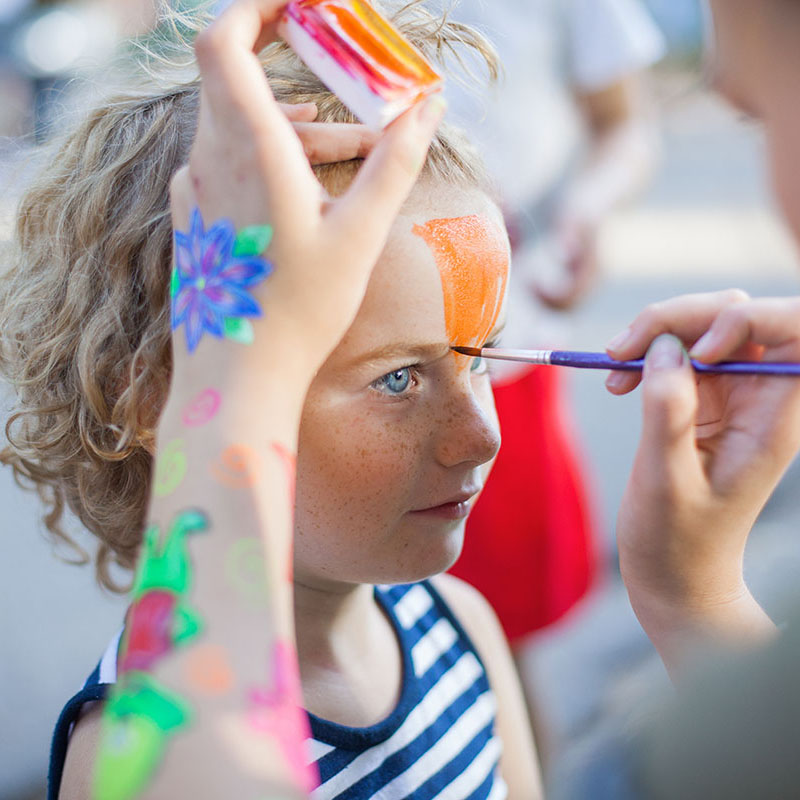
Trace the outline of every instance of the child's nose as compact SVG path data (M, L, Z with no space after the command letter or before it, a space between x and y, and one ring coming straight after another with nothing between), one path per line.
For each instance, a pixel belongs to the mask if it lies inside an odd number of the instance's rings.
M500 430L490 390L479 396L466 385L452 394L442 411L442 419L436 429L436 458L443 466L454 466L461 463L470 462L479 465L487 462L494 458L500 446Z

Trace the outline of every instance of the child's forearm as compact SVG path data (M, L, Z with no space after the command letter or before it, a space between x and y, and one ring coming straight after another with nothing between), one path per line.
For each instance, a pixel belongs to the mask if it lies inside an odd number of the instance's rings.
M173 391L160 423L146 542L140 555L138 575L119 658L119 681L106 707L102 744L95 774L96 797L256 797L269 787L273 796L304 796L310 785L303 750L305 734L292 626L291 543L295 445L306 381L297 376L287 377L291 362L276 351L268 354L275 362L252 372L238 366L231 374L246 376L224 384L219 365L231 360L230 342L210 341L187 362L177 363Z

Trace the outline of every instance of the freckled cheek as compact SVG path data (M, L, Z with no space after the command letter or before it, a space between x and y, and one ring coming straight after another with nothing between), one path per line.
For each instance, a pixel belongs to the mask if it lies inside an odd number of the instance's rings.
M344 420L334 415L324 415L311 420L304 418L298 452L297 515L299 523L331 531L345 529L353 533L360 531L373 533L378 526L390 525L405 509L418 463L421 442L410 437L404 426L385 418L371 418L369 414Z

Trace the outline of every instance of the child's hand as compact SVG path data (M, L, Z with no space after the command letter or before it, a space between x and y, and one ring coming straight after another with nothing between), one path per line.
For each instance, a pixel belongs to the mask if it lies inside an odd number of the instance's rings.
M307 158L312 165L319 165L366 157L379 139L379 134L366 126L361 124L329 123L315 122L318 112L317 106L313 103L303 103L295 104L278 103L279 107L291 122L296 133L301 142Z
M800 361L800 298L750 300L743 292L683 296L648 308L636 318L622 339L613 341L608 353L619 359L639 358L648 350L643 382L643 433L617 522L621 568L634 608L662 654L671 647L669 640L685 624L747 638L769 628L761 613L755 609L742 577L743 550L752 524L800 445L800 380L783 377L729 376L695 376L677 340L659 334L674 333L701 361L739 360ZM607 386L615 394L630 392L640 381L638 374L612 372Z
M267 279L249 290L263 314L254 321L256 350L282 348L290 355L292 368L308 380L343 335L359 307L372 267L379 256L392 222L415 180L444 107L436 97L402 115L380 138L349 190L337 201L330 201L313 174L300 139L274 99L255 53L275 39L275 28L285 3L280 0L238 0L197 38L196 50L202 81L198 129L187 167L175 176L171 190L175 230L188 231L191 208L198 206L207 229L217 220L228 218L237 230L252 225L270 225L274 231L266 256L275 269ZM236 359L237 350L228 349L225 357ZM176 355L183 349L180 335L176 342Z

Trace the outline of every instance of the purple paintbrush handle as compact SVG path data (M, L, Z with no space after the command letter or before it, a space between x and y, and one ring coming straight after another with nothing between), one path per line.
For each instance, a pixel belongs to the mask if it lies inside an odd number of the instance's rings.
M603 353L568 351L551 351L548 363L555 365L589 369L628 371L642 371L644 359L625 361L618 361ZM692 359L691 364L697 373L712 374L775 375L800 376L800 363L772 362L721 362L717 364L704 364Z

